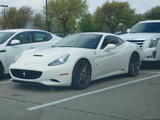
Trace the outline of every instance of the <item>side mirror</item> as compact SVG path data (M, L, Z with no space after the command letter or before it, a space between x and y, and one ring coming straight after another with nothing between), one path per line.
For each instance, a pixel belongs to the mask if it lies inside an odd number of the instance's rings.
M12 40L10 44L11 45L16 45L20 44L20 40Z
M129 33L131 30L132 29L127 29L127 33Z
M117 46L114 44L108 44L104 49L104 51L111 50L109 49L113 49Z

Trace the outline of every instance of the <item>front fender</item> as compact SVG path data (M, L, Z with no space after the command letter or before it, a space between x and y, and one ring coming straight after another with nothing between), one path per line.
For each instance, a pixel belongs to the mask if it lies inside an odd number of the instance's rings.
M0 61L3 66L5 74L6 73L8 73L9 72L8 67L8 62L6 56L7 56L5 51L4 50L0 50L1 51L0 54Z
M70 59L69 60L73 65L73 69L75 65L79 60L84 59L88 60L89 64L90 63L92 70L92 77L94 74L94 70L96 66L94 61L96 56L95 52L88 52L90 53L81 54L71 55Z

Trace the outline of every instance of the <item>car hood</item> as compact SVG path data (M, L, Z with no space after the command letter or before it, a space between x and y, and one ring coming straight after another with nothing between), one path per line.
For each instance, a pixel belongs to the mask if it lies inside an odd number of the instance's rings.
M24 52L20 58L18 59L16 63L21 64L27 63L28 64L41 64L45 65L65 55L70 54L70 56L75 55L79 55L86 54L88 52L95 51L93 50L81 48L76 48L62 47L64 48L60 47L54 47L56 48L52 48L44 50L36 50L28 51Z
M2 45L0 45L0 53L5 53L2 51L5 51L5 47Z
M160 33L130 33L126 34L120 35L121 38L125 40L150 40L156 38L160 38Z
M3 44L0 44L0 50L4 50L5 49Z

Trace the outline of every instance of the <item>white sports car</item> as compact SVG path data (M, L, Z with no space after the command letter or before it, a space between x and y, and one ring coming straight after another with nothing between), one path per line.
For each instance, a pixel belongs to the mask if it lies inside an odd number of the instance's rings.
M59 42L52 48L45 50L31 50L25 51L19 59L15 63L10 66L10 74L15 82L26 82L39 83L44 85L53 86L71 86L76 89L83 89L89 86L90 81L96 80L102 78L115 75L127 73L132 76L138 75L141 62L140 53L140 48L136 45L132 43L125 41L121 39L115 35L104 33L80 33L78 34L74 34L64 38Z

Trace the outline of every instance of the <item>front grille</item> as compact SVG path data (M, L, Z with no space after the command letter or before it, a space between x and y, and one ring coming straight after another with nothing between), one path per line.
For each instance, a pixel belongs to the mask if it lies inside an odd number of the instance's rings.
M41 77L42 73L43 72L38 71L24 70L15 69L11 69L11 72L13 76L21 79L37 79Z
M126 41L134 43L141 47L143 47L144 41L145 40L128 40Z

